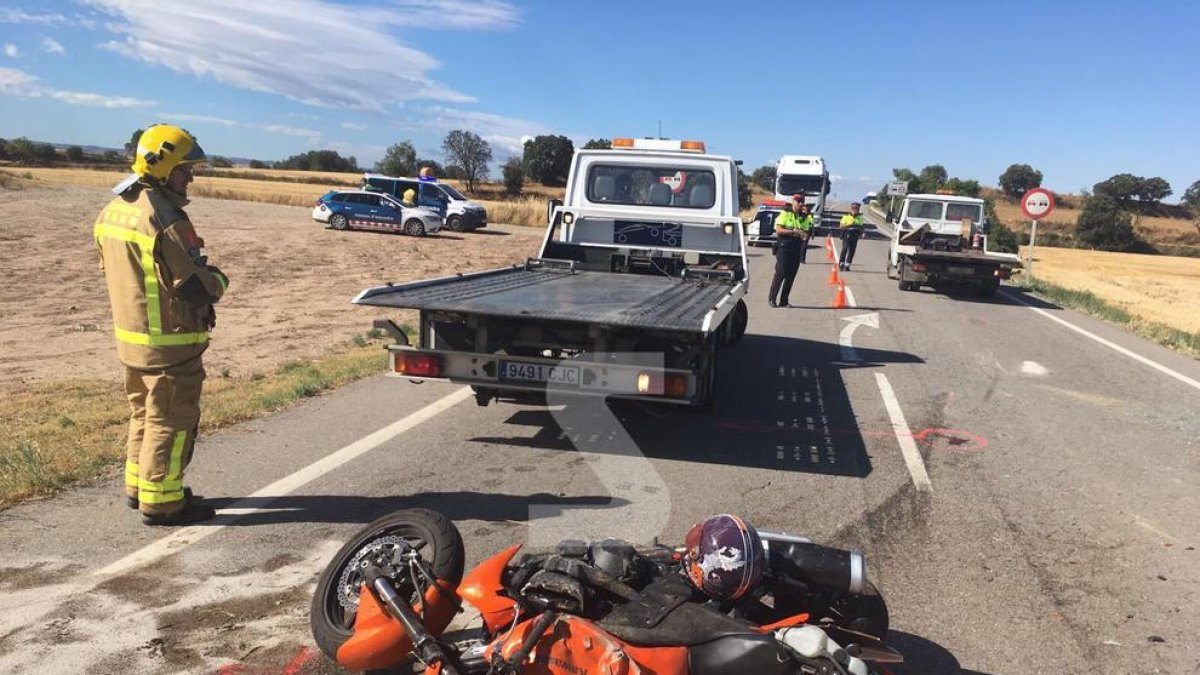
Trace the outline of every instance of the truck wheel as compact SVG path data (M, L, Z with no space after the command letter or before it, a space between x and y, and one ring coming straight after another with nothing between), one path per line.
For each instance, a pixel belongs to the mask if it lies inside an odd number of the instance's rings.
M412 236L424 236L426 232L424 224L421 220L413 218L405 223L405 232Z
M347 229L348 225L348 218L342 214L333 214L329 220L329 224L333 229L341 231Z
M899 289L902 291L914 292L920 289L921 284L914 282L909 282L901 280L899 283Z
M731 332L725 346L732 347L739 343L746 331L748 326L748 309L744 300L739 300L728 320L732 322L730 327Z
M451 230L457 232L461 232L465 229L462 217L455 215L449 218L446 222L447 227Z
M889 260L886 267L886 274L889 279L895 280L899 278L899 275L897 267L893 266Z

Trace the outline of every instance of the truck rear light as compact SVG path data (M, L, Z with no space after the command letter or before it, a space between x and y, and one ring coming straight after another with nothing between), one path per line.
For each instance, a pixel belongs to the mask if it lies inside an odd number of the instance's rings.
M637 390L639 394L658 396L665 396L671 398L683 398L687 396L688 380L687 374L667 374L643 371L638 374L637 381Z
M916 272L925 272L927 270L925 263L915 262L911 266L912 270Z
M999 268L994 271L995 276L1001 279L1009 279L1011 276L1011 268Z
M441 357L434 355L407 353L397 353L394 359L394 372L401 374L420 377L440 377L443 372L443 362Z

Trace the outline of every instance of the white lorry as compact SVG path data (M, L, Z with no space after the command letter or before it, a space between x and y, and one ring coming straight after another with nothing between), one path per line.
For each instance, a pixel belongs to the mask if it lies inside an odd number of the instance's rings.
M1021 267L1020 258L1014 254L988 251L983 199L942 194L913 194L906 197L898 217L891 223L894 230L890 246L887 267L888 277L899 281L899 289L906 291L917 291L924 285L939 288L951 285L968 286L976 296L989 297L996 293L1004 279L1009 279L1014 270Z
M739 220L737 168L732 158L708 154L701 142L658 139L614 139L612 149L577 150L571 165L563 203L550 202L550 220L537 256L518 266L368 289L355 298L356 304L420 310L416 346L393 324L377 321L398 339L389 349L392 372L402 377L451 381L471 385L481 406L495 399L538 400L549 387L561 393L646 400L709 407L716 391L717 351L735 345L746 329L748 269Z
M784 155L777 163L775 183L775 199L786 201L791 199L794 194L803 194L813 216L814 223L819 226L825 210L826 196L830 191L829 172L823 157L812 155Z

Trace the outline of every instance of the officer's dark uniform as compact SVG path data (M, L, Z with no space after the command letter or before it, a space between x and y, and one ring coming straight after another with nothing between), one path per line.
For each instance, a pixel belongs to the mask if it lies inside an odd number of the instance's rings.
M775 273L770 288L769 303L773 306L787 306L792 286L807 245L807 236L790 235L778 235L778 248L776 252ZM812 230L812 215L799 216L790 209L780 214L776 222L776 228L798 231L806 233Z

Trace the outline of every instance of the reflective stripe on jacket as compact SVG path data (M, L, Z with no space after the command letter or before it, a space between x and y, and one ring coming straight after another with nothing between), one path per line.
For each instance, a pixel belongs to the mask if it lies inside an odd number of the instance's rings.
M862 214L856 215L848 213L841 217L839 225L840 228L857 228L862 229L864 226L864 220Z
M200 254L201 242L189 220L176 201L153 190L143 190L134 202L117 197L101 212L94 226L94 234L111 301L119 358L125 365L136 368L160 368L183 362L201 354L207 346L211 306L223 293L227 281L222 274L209 268Z

